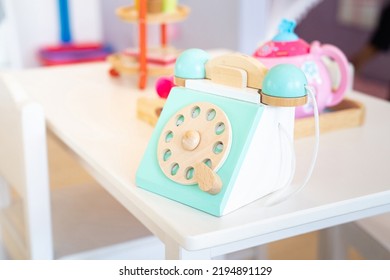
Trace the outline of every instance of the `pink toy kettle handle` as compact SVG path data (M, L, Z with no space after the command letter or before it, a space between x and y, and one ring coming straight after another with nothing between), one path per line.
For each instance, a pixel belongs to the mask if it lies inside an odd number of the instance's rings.
M339 67L341 76L340 80L340 84L336 90L332 90L332 98L328 102L327 106L333 106L339 103L343 98L345 92L349 83L350 78L348 74L348 62L344 54L336 46L326 44L321 47L321 54L329 57L335 61Z

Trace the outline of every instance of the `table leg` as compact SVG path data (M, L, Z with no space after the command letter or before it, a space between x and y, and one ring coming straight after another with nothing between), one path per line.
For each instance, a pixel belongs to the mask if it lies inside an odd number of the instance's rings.
M11 202L10 195L10 191L9 186L5 180L0 176L0 209L9 206Z
M210 249L201 250L193 251L189 251L180 246L177 242L171 239L170 240L166 240L164 241L165 247L165 259L170 260L207 260L211 259L211 254Z
M319 231L318 254L318 259L333 260L345 260L347 257L347 248L342 231L342 225L340 226L336 226L329 228L324 229Z
M254 259L260 260L264 260L268 259L268 248L266 243L265 245L261 245L254 248Z

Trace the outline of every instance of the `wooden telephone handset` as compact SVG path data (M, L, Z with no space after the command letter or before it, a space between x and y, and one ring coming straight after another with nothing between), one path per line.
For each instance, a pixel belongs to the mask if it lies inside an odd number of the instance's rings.
M234 87L243 88L247 87L257 89L261 89L263 80L268 70L263 64L253 57L237 53L232 53L209 60L206 64L206 78L211 80L216 83Z

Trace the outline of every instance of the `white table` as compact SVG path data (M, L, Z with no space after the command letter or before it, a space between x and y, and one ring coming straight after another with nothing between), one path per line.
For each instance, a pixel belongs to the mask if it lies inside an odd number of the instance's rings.
M137 78L113 80L107 73L109 66L104 63L90 64L40 69L10 73L16 85L21 86L34 98L43 105L46 114L48 127L71 149L95 178L119 201L148 228L166 244L166 259L206 259L222 254L363 218L390 211L390 104L355 92L348 96L364 103L367 110L366 121L363 127L347 129L322 135L317 165L307 188L281 204L264 208L261 201L257 201L221 218L215 217L149 192L135 186L135 173L153 128L135 117L136 99L141 96L154 96L153 88L140 93L135 87ZM297 181L304 176L308 165L313 139L307 138L296 141L297 157Z

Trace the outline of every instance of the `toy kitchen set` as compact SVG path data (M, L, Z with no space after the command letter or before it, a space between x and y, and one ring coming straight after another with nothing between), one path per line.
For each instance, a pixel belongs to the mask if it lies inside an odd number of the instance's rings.
M332 94L330 82L320 77L325 68L314 53L321 50L322 54L331 56L340 65L342 76L346 70L345 58L338 57L338 52L329 47L310 46L298 38L284 22L281 26L281 33L270 42L261 47L254 56L232 53L213 58L205 51L198 49L190 49L183 52L176 61L174 72L174 86L171 90L162 110L153 110L161 112L136 175L136 183L139 187L216 216L222 216L261 198L273 203L282 201L305 186L312 172L317 156L319 132L319 112L325 112L325 108L340 102L346 86L343 81L336 92ZM311 163L304 181L300 186L290 186L295 172L294 133L296 117L312 124L316 139ZM331 94L321 97L326 86ZM280 57L286 58L282 63ZM138 114L142 120L144 115Z

